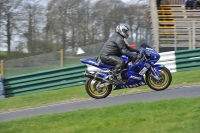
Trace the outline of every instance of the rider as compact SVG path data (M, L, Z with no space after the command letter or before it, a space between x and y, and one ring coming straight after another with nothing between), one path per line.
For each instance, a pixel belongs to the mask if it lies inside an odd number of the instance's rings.
M138 57L130 52L135 52L139 53L139 51L130 47L125 43L124 38L127 39L129 35L128 33L129 29L129 27L125 24L119 24L116 28L116 32L111 36L105 44L102 50L101 51L100 56L101 62L106 64L115 66L115 67L112 74L112 78L113 82L115 82L116 85L124 83L119 79L118 80L117 76L121 71L124 67L125 65L125 61L121 58L120 57L121 54L123 54L131 58L134 63L136 59Z

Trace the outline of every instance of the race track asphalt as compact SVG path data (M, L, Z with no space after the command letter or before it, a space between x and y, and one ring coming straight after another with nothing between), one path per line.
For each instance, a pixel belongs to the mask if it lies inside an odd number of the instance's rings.
M75 102L71 102L46 106L39 107L37 108L33 108L22 110L10 112L2 113L0 113L0 122L2 122L16 119L39 115L48 114L58 113L71 111L83 109L97 108L121 104L139 102L150 102L154 101L171 99L180 98L184 98L199 97L200 95L200 85L196 86L190 86L175 88L169 89L162 91L151 91L125 95L109 97L102 99L94 99L79 101Z

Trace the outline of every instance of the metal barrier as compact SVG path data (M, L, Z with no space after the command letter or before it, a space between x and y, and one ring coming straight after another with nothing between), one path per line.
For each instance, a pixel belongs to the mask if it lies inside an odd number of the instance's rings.
M8 97L26 94L43 91L52 90L70 87L74 86L83 85L86 79L83 75L82 73L87 70L87 66L83 64L84 65L79 65L71 67L68 67L56 69L45 71L28 74L4 78L5 96Z
M196 48L198 49L187 50L183 50L175 51L160 53L161 57L158 63L164 65L172 72L177 72L191 70L200 69L200 48Z
M196 48L198 49L186 50L177 51L175 52L176 58L176 69L178 72L183 71L191 70L200 69L200 48Z
M170 71L171 72L176 72L176 61L175 52L173 51L169 52L160 53L161 58L160 59L157 63L157 64L161 64L167 67Z

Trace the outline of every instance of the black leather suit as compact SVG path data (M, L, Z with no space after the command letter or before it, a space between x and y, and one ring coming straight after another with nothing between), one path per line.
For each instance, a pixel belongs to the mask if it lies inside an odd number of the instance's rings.
M102 50L101 51L100 58L102 63L115 66L115 69L119 70L119 71L124 67L125 63L125 61L119 56L122 54L123 54L133 59L134 61L136 58L136 56L130 52L140 52L137 50L133 49L128 46L127 45L124 40L124 37L118 33L114 33L105 44Z

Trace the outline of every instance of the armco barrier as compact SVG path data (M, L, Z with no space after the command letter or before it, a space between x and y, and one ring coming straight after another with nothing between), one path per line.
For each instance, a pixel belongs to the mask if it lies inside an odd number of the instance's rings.
M83 75L83 72L87 70L87 66L83 64L84 65L81 65L70 67L56 69L45 71L35 73L27 74L16 76L4 78L5 96L8 97L37 92L43 91L50 90L65 88L75 86L82 85L84 84L86 79Z
M182 71L191 70L200 69L200 48L196 48L198 49L186 50L182 50L175 52L176 62L176 68L178 72Z
M176 72L176 61L175 52L173 51L168 52L160 53L160 59L157 63L157 64L161 64L167 67L170 71L171 72Z
M185 50L181 50L174 52L175 51L160 53L161 57L158 63L166 66L171 72L175 72L186 71L191 70L200 69L200 48L196 48L198 49Z

